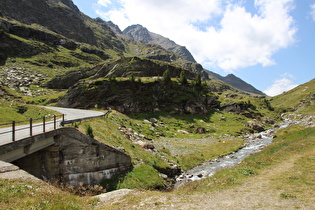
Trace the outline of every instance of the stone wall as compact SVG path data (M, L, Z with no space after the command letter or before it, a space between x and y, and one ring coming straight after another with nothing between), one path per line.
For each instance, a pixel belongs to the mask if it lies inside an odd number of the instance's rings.
M54 136L55 145L51 146L13 162L16 165L39 178L53 181L56 180L60 180L75 186L81 182L87 185L99 184L104 179L109 179L114 175L127 172L132 166L130 157L122 152L99 142L90 137L83 134L77 130L72 128L61 128L62 132L57 132Z

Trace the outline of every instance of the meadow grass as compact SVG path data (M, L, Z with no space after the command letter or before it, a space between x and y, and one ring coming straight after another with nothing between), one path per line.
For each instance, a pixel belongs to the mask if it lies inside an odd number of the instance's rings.
M237 166L229 169L222 170L211 177L200 181L200 182L189 183L177 191L180 193L190 193L194 191L199 191L203 192L208 191L213 191L231 186L238 185L246 181L247 177L258 175L264 170L268 170L278 164L286 161L295 156L297 160L293 169L289 174L280 174L273 178L274 186L277 188L282 188L287 189L288 194L302 197L307 194L314 194L311 189L315 184L313 177L315 169L315 158L314 154L315 138L315 128L304 128L297 126L290 126L290 127L277 131L277 138L274 139L273 143L266 148L261 152L254 155L250 156ZM288 189L288 183L293 180L294 181Z
M45 116L60 115L60 113L37 106L22 103L18 102L14 102L2 101L1 105L0 106L0 113L1 117L0 120L0 124L9 123L10 123L14 120L15 121L27 121L31 118L36 119L41 118ZM26 124L29 122L25 122Z
M75 210L84 209L91 209L98 203L95 200L89 197L80 197L70 194L69 192L63 191L48 184L43 182L36 182L16 180L8 180L0 179L0 201L1 209L71 209Z

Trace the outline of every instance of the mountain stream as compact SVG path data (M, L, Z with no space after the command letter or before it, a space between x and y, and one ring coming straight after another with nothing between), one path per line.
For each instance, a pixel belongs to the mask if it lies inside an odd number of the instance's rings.
M243 147L236 152L230 154L225 156L210 160L195 167L183 173L176 178L176 182L174 186L175 189L184 184L193 181L199 180L213 175L217 172L226 168L230 168L235 166L242 162L245 158L251 155L259 152L271 143L273 139L272 133L273 134L275 129L284 128L290 125L298 123L298 121L294 120L285 119L283 123L277 128L267 130L259 133L259 137L253 138L248 140L244 147Z

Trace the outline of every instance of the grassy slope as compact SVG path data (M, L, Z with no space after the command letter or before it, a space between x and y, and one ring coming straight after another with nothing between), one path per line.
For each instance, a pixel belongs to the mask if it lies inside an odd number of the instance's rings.
M307 114L314 114L315 110L314 98L312 99L309 97L313 94L314 96L315 84L315 79L312 80L293 89L280 95L273 98L272 105L276 107L281 107L287 109L294 109L303 102L303 105L299 107L298 112L304 113Z
M28 118L38 119L36 118L41 118L44 116L54 115L54 114L58 115L59 113L40 107L31 105L27 105L23 103L15 102L13 102L1 101L0 108L0 116L1 116L0 120L0 124L9 123L10 123L14 120L15 121L26 121L30 119Z
M299 208L310 209L315 204L314 197L314 193L315 179L314 181L315 161L314 151L315 147L315 128L303 128L296 126L277 131L277 137L271 145L261 152L245 159L241 164L234 168L224 170L218 173L213 177L196 182L190 183L179 189L172 192L144 191L128 195L118 202L112 203L108 201L102 205L99 209L150 209L173 208L184 209L227 208L231 207L236 208ZM1 198L0 203L3 208L69 209L90 209L95 208L96 200L89 197L81 198L62 191L47 184L33 182L0 180L0 192Z
M310 209L315 206L314 195L314 190L315 182L314 178L315 166L315 128L303 128L295 126L277 132L278 136L271 145L261 152L246 159L235 168L223 170L212 177L196 182L189 183L175 191L168 193L149 191L130 195L121 202L110 204L104 204L103 209L127 209L131 208L140 209L159 209L163 208L194 209L215 209L240 208L244 209L269 208L299 208Z
M36 182L16 180L4 180L0 179L0 201L1 209L91 209L93 205L97 203L95 200L84 197L79 197L66 192L52 186L44 182Z
M152 124L144 122L144 119L149 119L150 115L143 115L134 119L116 112L110 114L109 118L92 120L83 122L77 125L80 131L85 133L88 125L92 127L95 139L116 148L123 148L126 153L132 157L132 161L135 168L125 179L116 180L117 184L116 188L133 188L150 189L163 187L163 182L155 169L164 169L170 167L161 156L165 157L170 161L176 164L180 163L183 171L205 161L234 151L241 147L243 143L243 139L230 137L225 138L218 135L215 137L211 137L211 130L207 133L202 135L191 132L185 135L177 132L177 130L188 130L187 128L195 122L200 126L206 126L205 116L184 116L177 116L164 115L157 118L158 122L164 123L164 126L152 131ZM127 129L152 139L155 147L155 152L141 148L136 141L130 141L121 133L117 131L121 126L125 126ZM172 132L172 137L176 136L176 138L159 138L155 136L162 133L171 134ZM150 141L141 139L147 143L153 143ZM135 173L141 176L135 178ZM150 175L151 179L144 179ZM231 121L234 126L236 121ZM143 164L147 166L144 167L140 166ZM221 140L226 138L226 142ZM240 121L238 126L242 125Z

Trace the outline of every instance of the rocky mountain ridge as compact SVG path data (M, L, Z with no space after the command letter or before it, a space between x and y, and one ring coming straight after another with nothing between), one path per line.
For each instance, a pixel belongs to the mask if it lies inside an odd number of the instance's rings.
M133 25L126 28L122 33L127 36L137 41L139 41L143 43L152 43L157 44L168 50L169 50L180 56L182 58L188 61L192 62L196 62L192 55L186 48L186 47L178 45L173 41L160 35L151 32L144 27L138 24L139 25Z
M209 73L203 69L201 65L197 63L191 54L185 47L177 45L176 43L160 35L150 32L145 28L139 25L130 26L122 32L114 23L104 21L100 18L92 19L85 15L75 6L71 0L27 0L23 1L13 0L4 0L0 2L0 38L4 41L0 43L0 64L5 65L7 58L23 58L29 64L39 66L47 71L63 68L73 68L76 70L88 69L82 65L93 65L101 63L105 60L116 60L122 57L131 57L138 56L142 58L164 61L181 67L187 69L193 73L200 73L205 80L209 79ZM53 54L43 60L40 54Z
M122 34L142 43L152 43L157 44L168 50L169 50L180 56L182 58L193 63L197 63L190 52L183 46L178 45L173 41L167 38L157 34L151 32L146 28L141 25L137 24L138 25L134 25L127 27L124 31L117 30L116 34ZM232 74L230 74L225 77L208 70L203 69L199 71L205 73L203 74L208 74L210 78L217 79L239 89L247 92L261 95L265 95L264 93L258 90L254 87ZM208 76L203 76L206 78Z

